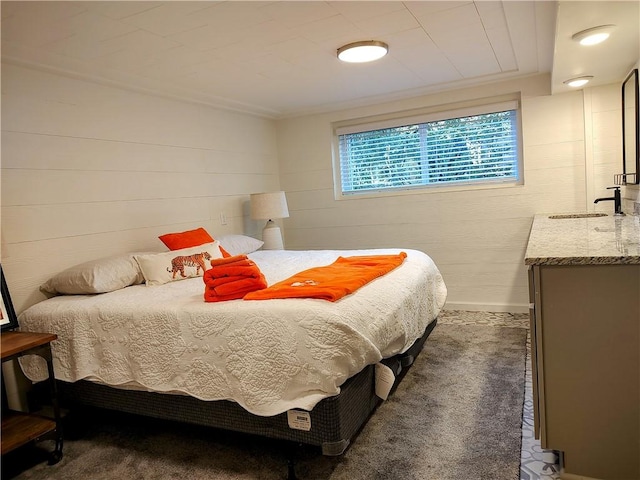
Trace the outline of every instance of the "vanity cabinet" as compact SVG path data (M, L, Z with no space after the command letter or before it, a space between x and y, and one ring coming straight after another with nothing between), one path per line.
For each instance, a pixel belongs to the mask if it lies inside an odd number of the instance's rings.
M543 448L561 452L562 479L640 479L640 244L640 217L629 218L615 224L614 219L584 219L568 224L563 220L548 220L548 216L535 219L525 261L529 266L532 374L534 399L535 432ZM613 250L599 251L607 242ZM567 242L565 248L557 244ZM571 231L565 237L563 230Z
M603 266L535 266L530 268L534 291L532 318L532 361L534 365L534 411L537 435L543 448L562 451L564 472L602 479L640 479L640 334L640 265L607 265Z

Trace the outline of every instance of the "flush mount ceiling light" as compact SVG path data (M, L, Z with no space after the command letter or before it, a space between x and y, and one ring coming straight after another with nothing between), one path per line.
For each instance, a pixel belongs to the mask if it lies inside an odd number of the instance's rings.
M362 41L356 42L340 47L337 51L337 56L342 61L352 63L361 63L374 61L380 59L388 53L388 46L385 42L371 40L369 41Z
M616 25L604 25L598 26L581 31L573 35L572 39L579 42L580 44L585 46L594 45L600 43L604 41L610 36L611 32Z
M577 88L583 86L589 82L593 77L594 76L581 76L564 81L563 83L571 87Z

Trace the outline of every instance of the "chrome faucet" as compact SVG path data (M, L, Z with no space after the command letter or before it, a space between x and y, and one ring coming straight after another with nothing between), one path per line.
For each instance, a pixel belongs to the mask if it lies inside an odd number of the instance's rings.
M613 197L598 198L593 202L596 203L603 201L614 201L614 215L625 215L622 211L622 206L620 188L618 185L613 187L607 187L607 189L615 189Z

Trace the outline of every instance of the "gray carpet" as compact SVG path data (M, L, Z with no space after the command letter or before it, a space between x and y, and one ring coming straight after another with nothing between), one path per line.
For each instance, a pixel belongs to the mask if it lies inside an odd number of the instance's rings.
M439 324L428 340L424 350L391 397L380 406L342 457L323 457L314 447L295 447L297 476L300 480L317 479L346 480L447 479L519 479L522 411L524 392L526 330L521 328ZM3 458L3 479L62 479L66 480L133 479L287 479L287 461L281 443L209 429L99 412L90 419L86 420L83 436L65 441L63 460L58 464L34 463L42 452L38 447L28 448Z

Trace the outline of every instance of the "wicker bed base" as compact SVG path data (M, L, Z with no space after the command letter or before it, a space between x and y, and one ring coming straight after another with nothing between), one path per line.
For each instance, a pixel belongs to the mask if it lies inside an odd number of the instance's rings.
M59 382L61 402L72 409L74 405L86 405L162 419L207 426L321 447L324 455L333 456L343 454L352 439L381 401L374 393L374 366L370 365L343 384L339 395L321 400L310 413L311 427L310 431L293 429L289 426L286 412L275 416L267 417L252 415L233 401L202 401L190 396L160 394L151 392L124 390L85 381L71 383ZM407 352L382 361L396 373L397 381L402 378L401 371L411 365L438 321L433 320L424 333Z

